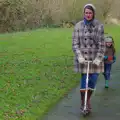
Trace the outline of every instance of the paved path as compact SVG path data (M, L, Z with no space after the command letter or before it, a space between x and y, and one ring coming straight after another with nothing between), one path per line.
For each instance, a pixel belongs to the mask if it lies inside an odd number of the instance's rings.
M104 89L104 79L102 75L99 76L98 84L97 85L96 90L92 97L92 106L93 110L92 114L88 117L84 119L80 113L80 108L79 110L80 104L79 87L79 86L75 89L74 89L69 93L67 97L66 97L62 100L46 115L45 116L43 120L105 120L103 119L112 120L119 120L120 118L120 61L119 57L117 61L119 61L113 65L112 74L112 79L110 82L110 87L108 90Z

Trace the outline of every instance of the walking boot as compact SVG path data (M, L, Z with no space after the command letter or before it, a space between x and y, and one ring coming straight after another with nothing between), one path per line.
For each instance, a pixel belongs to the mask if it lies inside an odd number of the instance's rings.
M90 112L92 108L91 107L91 96L93 91L92 90L88 90L87 103L87 108L89 112Z
M107 80L105 80L105 88L109 88L109 81Z
M84 105L84 101L85 95L85 91L80 91L81 97L81 107L80 108L83 113Z

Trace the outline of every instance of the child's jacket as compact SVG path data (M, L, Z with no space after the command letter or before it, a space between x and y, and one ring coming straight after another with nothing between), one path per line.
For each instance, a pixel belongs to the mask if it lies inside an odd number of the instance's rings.
M107 47L106 45L106 49L105 56L108 56L108 59L103 61L105 62L103 63L113 63L114 58L113 57L115 56L115 52L114 43L111 47Z

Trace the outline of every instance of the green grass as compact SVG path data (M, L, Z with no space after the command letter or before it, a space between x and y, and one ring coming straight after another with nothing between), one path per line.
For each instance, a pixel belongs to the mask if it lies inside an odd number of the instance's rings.
M71 41L72 29L44 29L42 30L38 30L26 32L21 32L17 33L0 35L0 100L1 98L0 107L0 120L36 120L40 120L43 115L48 109L62 97L72 88L78 84L79 84L79 79L80 75L73 72L73 57ZM116 26L107 26L106 31L110 33L114 36L116 44L116 48L120 47L119 46L119 34L120 28Z
M113 36L114 42L115 40L115 46L118 53L120 49L120 34L119 36L120 32L119 34L120 28L120 26L112 25L109 25L105 26L105 32L106 32Z
M63 96L65 95L67 91L74 86L79 83L79 76L73 72L73 55L71 47L71 30L67 29L42 29L44 30L28 31L30 32L10 34L0 35L0 96L1 100L0 105L0 120L29 120L35 120L38 118L40 119L43 114L46 110Z

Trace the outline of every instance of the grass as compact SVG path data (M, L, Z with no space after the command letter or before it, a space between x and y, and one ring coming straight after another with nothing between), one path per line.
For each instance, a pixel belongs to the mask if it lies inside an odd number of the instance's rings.
M26 32L22 32L9 34L0 35L0 96L1 100L0 105L0 120L40 120L42 116L46 113L49 108L65 95L66 95L68 91L79 83L79 79L80 75L73 72L73 57L72 48L71 41L72 43L71 37L72 29L41 29L43 30L38 30ZM120 28L116 26L107 26L106 31L113 35L115 39L117 49L119 46L119 34Z
M70 31L72 30L66 29L68 30L62 29L42 29L44 30L39 30L20 33L0 35L0 92L0 96L1 100L0 105L0 120L34 120L42 118L43 113L47 112L48 108L66 94L66 92L74 86L79 83L79 75L73 73L73 55L71 47L71 36Z
M119 52L120 48L120 34L119 36L120 27L115 25L108 25L106 26L105 27L105 32L110 33L108 34L112 35L113 38L115 42L116 51Z

